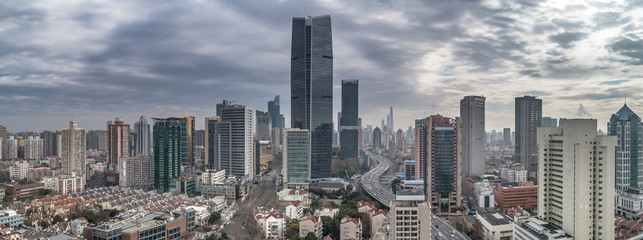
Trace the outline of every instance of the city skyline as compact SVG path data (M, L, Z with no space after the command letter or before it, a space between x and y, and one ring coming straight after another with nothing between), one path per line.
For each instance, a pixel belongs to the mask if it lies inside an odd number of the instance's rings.
M643 42L636 30L641 21L637 6L625 4L569 4L552 2L500 4L485 1L477 3L426 3L444 11L424 12L421 3L321 2L300 3L264 2L257 4L236 1L211 3L165 3L148 7L139 15L137 3L101 3L91 7L84 4L23 4L1 3L7 17L1 20L4 46L0 62L5 70L0 79L1 111L0 123L11 132L61 129L70 120L76 120L88 129L103 129L105 121L118 117L134 123L140 116L165 117L184 115L195 116L197 129L203 129L205 116L215 115L214 101L230 99L253 108L267 110L266 102L276 95L283 95L282 108L290 127L290 106L288 77L291 16L332 14L335 62L333 94L340 97L341 79L356 78L361 80L360 112L364 125L377 126L392 105L395 109L396 128L406 129L415 120L434 114L458 116L458 99L467 95L481 95L487 98L487 129L500 129L513 126L513 98L525 94L536 95L543 100L543 116L572 118L581 103L598 122L598 128L605 130L611 114L621 106L625 98L634 111L643 111L640 81L642 57L639 49ZM164 97L174 91L188 92L175 101ZM253 52L253 59L241 59L240 48ZM334 97L333 117L341 109L340 100ZM211 11L225 13L217 17L210 16ZM200 30L207 21L208 31ZM236 19L234 27L228 23Z

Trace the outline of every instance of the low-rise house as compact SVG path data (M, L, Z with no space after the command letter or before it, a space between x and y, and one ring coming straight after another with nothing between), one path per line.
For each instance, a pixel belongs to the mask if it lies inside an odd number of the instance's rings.
M357 205L357 211L360 213L369 213L373 210L373 206L372 202L359 201Z
M512 219L504 213L479 213L476 217L482 226L482 234L485 240L499 240L512 239L513 235L512 224Z
M83 233L83 229L88 226L88 221L84 218L78 218L80 219L75 219L70 222L70 229L72 234L77 235L82 235Z
M299 236L302 238L306 237L309 232L313 232L318 239L322 237L323 225L323 224L320 217L316 216L306 215L299 222Z
M293 201L292 203L287 206L286 207L286 216L291 219L300 219L303 215L303 207L300 201Z
M256 211L255 217L258 226L265 238L283 237L286 227L287 220L285 215L275 211L264 212L266 211Z
M343 218L342 219L340 225L340 240L350 240L352 239L357 240L361 240L362 238L362 223L360 218L352 218L348 216L347 216Z
M371 230L371 236L375 236L375 234L378 230L379 229L383 227L387 220L387 217L388 211L384 209L373 209L370 214Z

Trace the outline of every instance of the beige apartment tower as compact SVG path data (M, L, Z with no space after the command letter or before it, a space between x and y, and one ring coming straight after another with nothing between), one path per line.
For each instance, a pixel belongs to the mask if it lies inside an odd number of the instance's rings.
M130 150L130 124L125 124L122 118L116 118L114 123L108 125L109 138L108 139L108 148L109 156L108 161L110 169L116 169L117 173L119 170L119 160L123 157L128 157Z
M560 228L575 239L613 239L614 233L615 152L616 136L597 136L597 119L566 119L564 130L556 127L539 127L537 132L538 154L539 158L538 171L538 214L541 219Z
M391 232L389 239L400 240L431 239L431 207L429 203L425 201L425 197L423 192L410 192L406 191L396 195L396 199L391 204L389 214L389 221Z
M69 128L62 128L60 150L63 161L63 174L70 174L74 173L78 176L85 176L86 144L86 130L83 128L77 128L77 121L70 121Z

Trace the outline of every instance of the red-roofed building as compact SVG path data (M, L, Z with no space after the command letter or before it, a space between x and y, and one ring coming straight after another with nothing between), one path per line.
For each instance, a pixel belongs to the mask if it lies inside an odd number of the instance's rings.
M299 200L291 202L292 203L287 206L286 207L286 216L291 219L298 219L302 217L303 215L303 207L300 201L297 201Z
M385 223L387 220L388 211L385 209L373 209L370 214L371 230L371 236L374 236L378 229L382 227Z
M313 232L318 239L322 237L323 224L319 216L313 216L309 215L304 216L299 223L299 236L304 239L309 232Z
M352 218L348 216L346 216L341 220L340 227L340 240L351 240L349 239L361 240L362 238L362 224L361 219L357 218Z
M260 211L256 211L255 218L257 222L257 225L263 234L265 238L283 237L285 232L287 220L285 215L275 211L266 212Z
M361 213L369 213L373 210L373 206L372 202L369 202L359 201L357 205L357 211Z

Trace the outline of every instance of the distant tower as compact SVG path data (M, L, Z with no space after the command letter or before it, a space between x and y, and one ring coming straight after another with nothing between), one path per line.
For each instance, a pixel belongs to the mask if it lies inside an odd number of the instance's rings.
M391 133L394 133L395 130L394 125L394 121L393 108L391 105L390 110L389 116L390 120L389 123L388 128Z
M359 134L361 126L359 124L359 116L358 91L359 87L357 78L352 80L342 80L342 111L340 116L339 131L341 149L340 153L343 158L357 158L360 150L359 138Z
M299 17L293 18L292 25L291 68L291 128L309 129L311 137L311 160L312 178L331 177L332 153L333 117L333 59L332 40L331 19L329 15L305 18Z
M125 124L122 118L116 118L114 122L108 126L109 135L108 146L108 163L110 168L118 171L119 161L120 157L127 157L130 155L129 153L130 124Z
M462 172L465 177L470 175L477 176L485 173L485 155L484 151L485 137L485 102L486 98L481 96L465 96L460 102L460 114L463 126L462 129Z
M61 135L61 155L63 163L63 174L70 174L74 173L78 176L85 176L86 171L85 167L86 153L86 130L83 128L78 128L76 121L70 121L69 128L63 128Z
M532 96L515 97L515 160L523 164L528 171L531 177L535 177L538 170L538 157L536 141L536 134L537 128L541 126L542 120L542 100Z
M136 154L138 155L149 156L150 154L151 144L150 125L145 117L141 115L140 120L134 123L134 131L136 134Z

